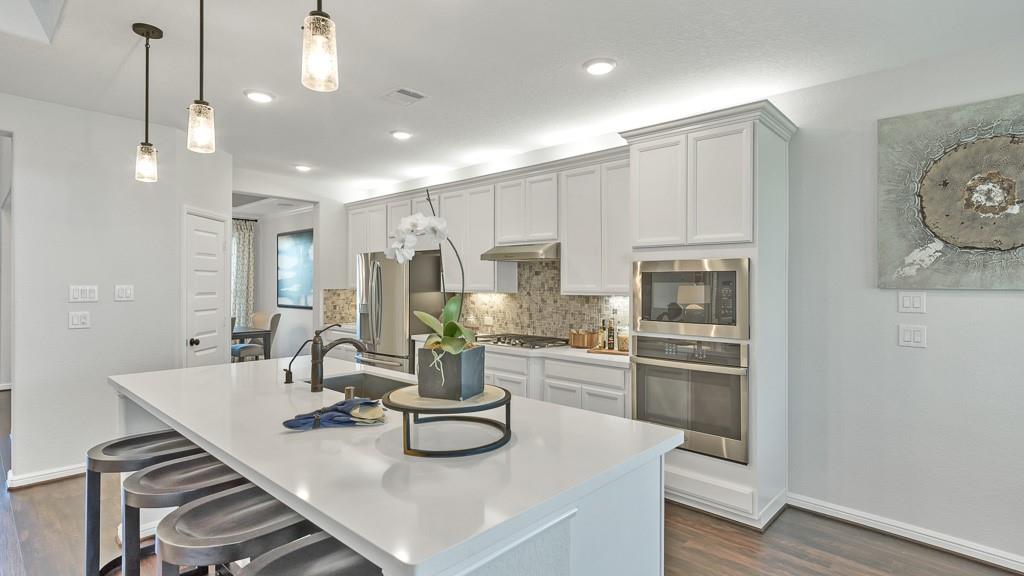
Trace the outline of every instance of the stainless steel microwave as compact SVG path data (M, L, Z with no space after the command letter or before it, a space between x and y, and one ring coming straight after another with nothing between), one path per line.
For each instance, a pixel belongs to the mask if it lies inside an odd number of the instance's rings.
M633 269L634 275L632 291L633 331L640 332L684 336L718 337L745 340L749 339L749 258L715 259L634 262Z

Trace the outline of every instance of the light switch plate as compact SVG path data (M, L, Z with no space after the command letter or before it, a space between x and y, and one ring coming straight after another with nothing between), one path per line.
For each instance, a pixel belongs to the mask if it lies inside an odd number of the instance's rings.
M98 287L94 285L69 285L68 303L98 302Z
M91 323L90 312L86 311L74 311L69 313L68 317L69 329L87 329L91 327Z
M916 313L923 314L927 312L926 299L926 293L922 291L898 291L898 312L903 313Z
M134 285L116 285L114 293L114 301L119 302L123 302L134 301Z
M898 334L899 336L898 345L904 347L927 348L927 327L923 325L898 324Z

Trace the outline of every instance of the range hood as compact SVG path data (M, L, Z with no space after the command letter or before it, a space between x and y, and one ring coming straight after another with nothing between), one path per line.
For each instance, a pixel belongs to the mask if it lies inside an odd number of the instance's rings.
M497 246L481 254L481 260L487 261L512 262L557 261L560 257L560 244L556 241L555 242L541 243L517 245Z

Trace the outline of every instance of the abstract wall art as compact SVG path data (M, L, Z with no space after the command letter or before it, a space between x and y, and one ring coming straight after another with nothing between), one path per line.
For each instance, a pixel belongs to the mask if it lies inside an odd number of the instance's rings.
M280 233L277 238L277 299L279 307L311 309L314 301L313 278L314 274L314 234L312 229Z
M879 120L878 129L878 286L884 288L941 289L1024 289L1024 95L1010 97Z

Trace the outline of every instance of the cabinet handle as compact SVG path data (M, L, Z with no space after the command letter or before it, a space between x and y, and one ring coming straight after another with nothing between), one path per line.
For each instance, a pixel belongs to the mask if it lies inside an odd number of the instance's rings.
M201 343L200 339L196 338L190 338L188 342L188 345L192 347L197 346Z

